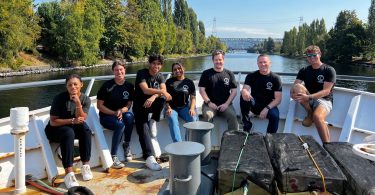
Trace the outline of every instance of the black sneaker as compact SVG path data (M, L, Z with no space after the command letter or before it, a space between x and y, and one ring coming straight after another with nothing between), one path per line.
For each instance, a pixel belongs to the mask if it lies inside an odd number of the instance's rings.
M250 121L243 121L243 130L246 132L250 133L251 130L253 125Z

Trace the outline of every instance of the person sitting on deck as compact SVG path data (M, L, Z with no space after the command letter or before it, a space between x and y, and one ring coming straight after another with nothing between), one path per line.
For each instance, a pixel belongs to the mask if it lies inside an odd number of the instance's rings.
M252 124L250 120L249 111L259 116L260 120L261 119L269 118L269 122L267 128L267 133L276 133L278 129L279 119L279 111L277 106L281 103L282 93L282 85L280 77L276 73L271 72L270 67L271 63L270 59L268 55L260 54L257 59L257 62L259 70L248 74L246 77L243 87L241 91L240 104L242 116L243 127L244 131L250 132L252 128Z
M306 52L307 60L310 65L299 70L294 85L291 89L291 97L303 106L307 112L307 115L302 123L305 126L311 126L314 121L322 142L329 142L330 138L328 126L325 122L326 118L332 109L333 97L333 91L332 91L336 81L336 73L334 68L321 62L321 52L319 46L312 45L306 48ZM304 85L300 84L304 81Z
M212 54L212 60L214 64L214 67L203 71L198 84L200 93L202 97L204 102L202 106L202 110L203 118L206 121L211 122L215 115L220 115L225 117L227 121L228 125L228 130L238 130L238 124L235 110L232 104L233 100L237 94L237 84L233 72L224 68L224 60L225 52L220 50L215 50Z
M160 121L160 116L166 100L167 101L172 99L171 95L166 91L165 80L164 76L159 72L163 64L163 57L159 55L153 55L149 57L149 67L138 71L136 76L135 85L135 95L133 111L135 118L135 124L143 154L143 157L146 161L146 166L152 170L161 170L161 166L156 161L155 156L157 155L155 151L160 151L156 138L157 135L156 122ZM149 113L153 113L150 121L148 118Z
M196 109L196 95L195 86L192 80L188 78L185 78L183 65L180 63L172 63L172 69L173 77L167 80L166 83L167 92L174 98L166 103L166 116L168 120L169 124L170 132L173 142L177 142L182 141L178 119L179 116L187 122L197 121L198 119Z
M92 133L85 121L87 118L87 114L89 110L91 102L90 98L80 91L83 86L83 83L80 76L73 73L66 78L66 85L67 91L58 94L53 100L50 111L50 120L45 129L46 136L50 141L60 143L62 159L62 163L65 170L64 182L67 188L70 188L79 185L73 171L74 139L79 139L79 151L82 164L81 173L83 177L83 180L91 180L93 177L89 164L91 153L91 137Z
M128 161L132 160L132 155L130 149L130 143L131 135L133 130L134 118L133 114L129 111L132 105L134 93L134 85L126 81L125 77L126 71L125 61L115 60L112 66L112 70L114 74L115 78L108 81L103 84L98 92L97 97L97 106L99 110L100 122L104 127L114 131L112 138L111 155L112 155L113 163L112 168L122 168L126 166L118 159L117 152L118 147L121 141L122 137L124 137L123 149L124 149L125 160Z

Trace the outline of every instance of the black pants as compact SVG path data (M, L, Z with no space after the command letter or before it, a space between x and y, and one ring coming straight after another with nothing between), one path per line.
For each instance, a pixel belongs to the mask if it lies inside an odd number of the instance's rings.
M91 131L86 123L74 125L69 125L54 127L48 124L45 131L47 137L50 141L60 143L62 159L62 163L64 168L73 167L74 139L79 139L79 149L81 161L86 162L90 160L91 152Z
M245 101L241 95L240 100L240 105L242 117L243 124L249 123L252 124L248 115L250 111L258 116L260 113L267 105L263 105L256 102L253 105L251 101ZM267 133L276 133L278 129L279 119L279 111L277 107L273 107L272 109L268 110L268 113L266 117L270 120L269 121L267 128Z
M144 108L143 105L144 102L137 102L135 99L133 110L135 121L136 129L139 137L139 141L142 149L144 159L147 159L147 157L154 155L153 147L151 141L151 136L148 123L148 114L152 112L152 116L151 119L153 119L158 122L160 119L161 112L164 106L165 100L164 98L156 98L152 105L148 108Z

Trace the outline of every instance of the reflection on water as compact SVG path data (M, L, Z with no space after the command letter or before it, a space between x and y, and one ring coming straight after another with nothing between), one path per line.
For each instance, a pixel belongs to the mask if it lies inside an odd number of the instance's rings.
M55 95L65 90L65 85L51 86L13 90L9 91L2 91L0 98L0 118L9 116L9 109L13 107L27 106L32 110L48 106L52 103L52 100ZM77 73L83 77L107 75L112 75L111 67L107 66L83 70L73 70L40 74L36 74L16 77L0 78L0 84L18 83L25 82L46 80L59 79L64 79L68 74ZM235 71L253 71L258 69L256 61L258 54L240 53L230 53L225 55L225 68ZM293 59L275 55L271 55L271 70L274 72L286 72L297 73L299 69L307 65L306 59ZM171 64L175 61L179 61L183 63L187 71L201 71L213 67L211 56L197 57L166 61L162 69L163 72L171 72ZM364 66L352 66L343 64L334 66L336 70L337 74L344 75L369 76L375 76L375 70ZM338 81L336 86L372 92L375 92L375 84L371 83L346 81ZM136 73L140 69L146 67L147 63L140 63L128 66L127 71L128 74ZM90 95L96 95L97 91L103 82L96 82ZM283 77L282 82L293 82L295 77ZM199 79L199 75L189 76L194 79ZM135 82L132 78L129 82Z

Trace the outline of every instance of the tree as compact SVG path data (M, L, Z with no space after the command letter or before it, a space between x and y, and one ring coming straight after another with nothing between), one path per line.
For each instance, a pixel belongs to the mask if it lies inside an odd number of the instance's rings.
M367 45L365 48L366 57L370 58L371 59L375 57L375 0L371 0L371 4L369 9L368 20L367 36L368 38L365 45Z
M144 24L145 30L147 36L145 40L148 42L145 49L145 54L160 54L164 52L164 48L166 40L165 34L166 26L161 9L160 1L156 0L150 0L146 1L140 0L136 0L137 4L139 5L140 11L139 20Z
M162 11L164 19L166 22L166 28L167 28L165 36L166 38L164 54L168 54L173 52L173 49L175 45L177 40L176 35L176 27L173 21L172 9L172 5L171 0L162 0Z
M190 23L188 7L186 0L175 0L174 3L174 7L175 7L173 16L174 20L175 23L177 27L181 27L183 29L190 30Z
M174 50L175 53L184 54L189 53L191 52L193 48L192 37L191 31L184 29L180 28L182 27L177 27L177 40L178 40L175 45Z
M363 27L362 23L357 17L355 11L344 10L340 12L337 18L336 23L333 29L329 32L330 38L327 42L327 57L331 60L336 60L342 62L351 62L353 56L359 56L363 51L363 44L366 37L365 31Z
M198 38L199 29L197 28L199 27L198 25L197 16L193 9L191 8L188 9L189 13L190 29L190 30L192 34L192 39L194 47L195 48L197 48L199 39Z
M39 19L34 13L32 4L32 0L19 0L17 1L0 1L0 64L10 64L12 68L16 69L22 64L22 60L18 59L18 53L24 50L32 50L35 44L36 39L40 36L40 27L38 24Z
M275 48L275 44L274 40L270 37L269 37L266 42L266 52L271 54L274 53Z
M47 42L51 44L51 53L55 54L65 63L70 64L74 63L75 64L89 65L97 62L99 51L99 42L104 30L102 18L103 4L101 0L84 0L86 1L72 2L62 2L57 6L54 2L41 5L41 9L38 9L38 13L43 19L43 27L47 28L43 30L43 36L48 37L46 40L41 40L41 42Z
M145 36L143 24L139 22L138 18L140 13L138 5L132 0L128 0L126 5L120 0L105 0L104 19L105 32L104 32L100 42L100 47L102 51L105 51L106 56L110 56L124 58L132 62L133 58L138 58L144 56L144 48L146 47L143 40Z

